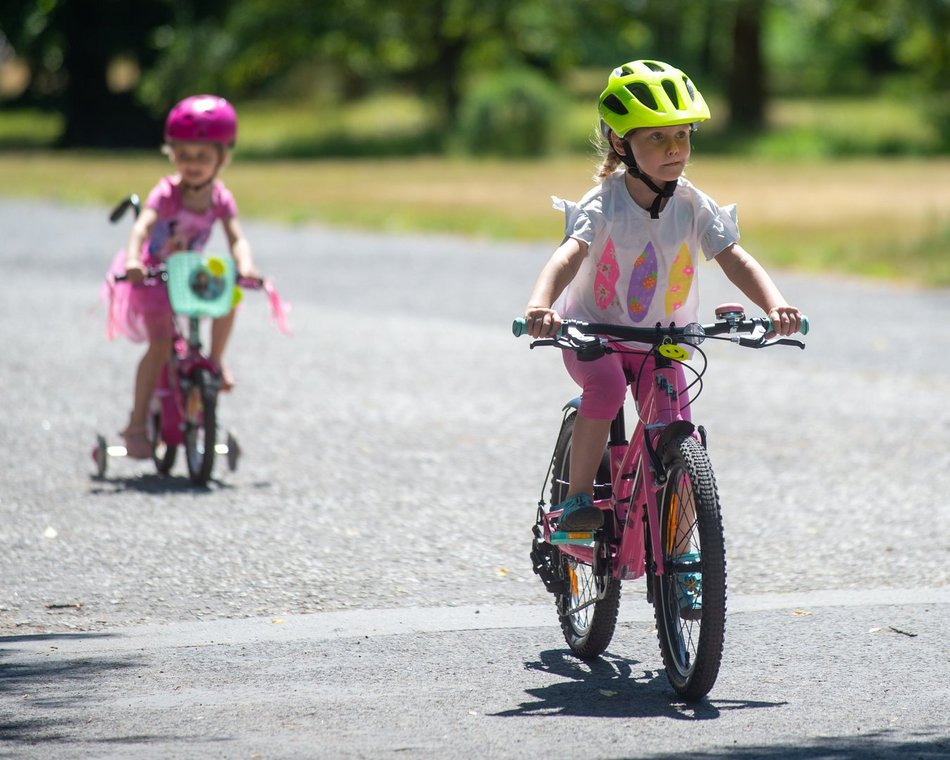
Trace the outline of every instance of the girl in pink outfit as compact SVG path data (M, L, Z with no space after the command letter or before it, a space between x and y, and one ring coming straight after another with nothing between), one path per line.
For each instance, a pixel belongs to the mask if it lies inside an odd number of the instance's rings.
M217 175L228 162L236 139L237 115L228 100L207 94L185 98L172 109L166 119L164 152L169 156L177 173L161 178L150 194L133 227L126 248L118 253L109 275L125 272L128 279L116 282L110 275L108 333L111 339L121 334L136 342L149 342L136 371L132 409L128 425L123 432L129 457L146 458L152 455L145 431L150 399L162 369L171 352L174 329L173 314L164 284L143 284L146 268L163 262L175 251L202 251L217 220L222 223L239 277L257 277L250 247L238 223L236 201ZM212 322L210 358L222 368L222 391L232 388L235 380L221 362L234 322L234 311Z

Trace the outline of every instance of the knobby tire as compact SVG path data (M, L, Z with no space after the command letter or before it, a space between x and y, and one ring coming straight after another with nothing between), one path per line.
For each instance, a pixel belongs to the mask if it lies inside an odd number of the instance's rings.
M603 653L609 645L614 633L619 609L621 582L610 576L595 578L592 567L562 553L555 547L559 560L557 564L567 593L555 595L563 636L574 654L583 659L594 659ZM577 412L571 412L564 419L555 449L552 466L551 505L557 505L565 499L568 489L571 445ZM606 453L596 476L595 498L609 498L610 471ZM598 583L606 585L602 599L572 614L567 613L596 597Z
M677 596L677 584L683 584L682 578L692 575L691 582L695 583L696 574L670 572L654 576L654 603L659 643L668 679L678 695L687 701L699 701L711 690L717 678L722 656L725 628L726 592L726 567L723 531L718 493L712 467L705 450L693 437L681 436L670 442L662 454L667 471L667 482L663 492L660 517L664 561L669 569L673 557L691 551L699 554L702 611L685 606L682 610L682 593Z

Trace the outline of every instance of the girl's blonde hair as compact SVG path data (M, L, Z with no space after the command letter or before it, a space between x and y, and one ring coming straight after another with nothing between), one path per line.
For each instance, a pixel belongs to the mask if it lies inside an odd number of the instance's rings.
M612 143L605 133L604 126L602 123L592 140L601 158L601 162L597 170L594 175L594 181L600 184L608 177L615 173L619 167L623 165L621 157L614 149Z

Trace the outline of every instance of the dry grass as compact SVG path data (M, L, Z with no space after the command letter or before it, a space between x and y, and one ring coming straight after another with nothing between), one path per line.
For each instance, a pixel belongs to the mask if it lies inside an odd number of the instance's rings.
M806 269L842 271L906 279L926 284L950 285L950 265L947 261L950 211L950 159L904 160L869 160L794 163L697 156L688 176L721 203L738 203L745 244L765 261ZM578 199L590 186L595 163L585 157L567 157L541 162L478 161L431 158L378 161L241 161L239 156L223 175L239 201L243 215L293 223L323 223L392 231L432 231L497 238L559 240L563 219L551 209L549 195ZM0 154L0 193L56 199L69 202L110 204L132 190L145 194L168 165L160 156L107 157L102 155L37 153L33 154Z
M919 223L941 214L945 220L950 209L950 160L857 160L839 163L752 163L745 161L702 158L689 173L696 183L724 202L728 199L738 201L748 217L755 217L757 225L785 226L794 229L799 226L822 230L871 225L882 228L907 224L913 229Z
M824 163L744 163L714 159L699 162L689 176L721 202L737 202L746 245L763 259L786 266L816 271L829 270L911 281L930 286L950 284L950 159L864 160Z

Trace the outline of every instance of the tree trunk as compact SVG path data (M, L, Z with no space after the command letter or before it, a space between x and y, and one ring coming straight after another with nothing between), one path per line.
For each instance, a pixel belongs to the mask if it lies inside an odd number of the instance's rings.
M742 130L757 131L765 127L766 99L766 74L761 42L762 18L765 0L738 0L732 34L733 54L728 83L728 95L731 125Z
M68 78L61 100L65 126L59 143L65 147L157 147L161 142L160 126L135 99L131 93L111 93L107 87L106 73L111 57L118 50L124 50L121 21L109 5L93 2L74 2L63 4L59 23L68 43L65 47L63 66Z

